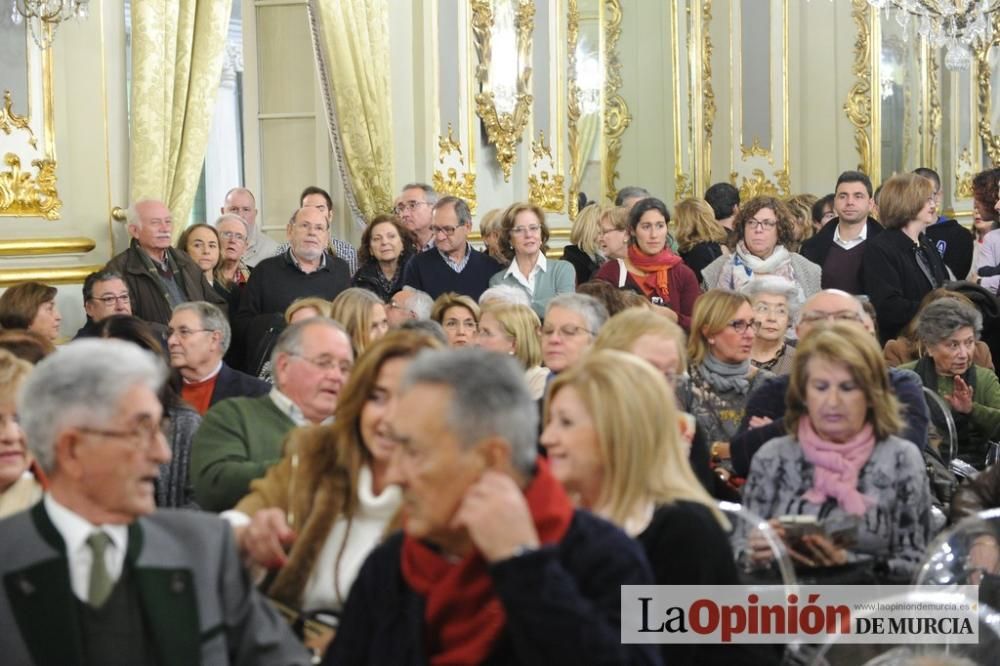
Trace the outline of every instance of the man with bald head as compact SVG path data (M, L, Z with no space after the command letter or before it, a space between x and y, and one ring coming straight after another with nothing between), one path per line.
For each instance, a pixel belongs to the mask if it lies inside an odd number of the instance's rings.
M254 195L248 189L241 187L235 187L226 194L223 207L219 210L224 214L235 214L241 217L247 225L248 231L247 249L243 255L243 260L249 267L254 267L262 260L273 256L277 253L278 243L261 230L256 223L257 211Z
M740 430L730 443L733 470L740 476L748 475L752 457L761 446L769 440L786 434L784 427L785 397L791 379L787 374L767 380L749 396ZM865 324L866 317L862 303L855 296L843 291L828 288L811 296L800 309L796 325L796 334L800 340L817 328L836 322L848 322L864 328L874 336L873 328ZM927 444L929 414L920 379L913 371L889 367L889 376L892 387L903 408L906 427L901 436L924 450Z
M224 300L207 282L200 267L185 253L172 247L173 222L171 212L163 202L145 198L134 203L127 209L127 229L133 240L129 248L111 259L105 268L122 276L130 293L132 314L148 322L165 325L169 322L174 307L187 301L205 301L218 305L225 305Z

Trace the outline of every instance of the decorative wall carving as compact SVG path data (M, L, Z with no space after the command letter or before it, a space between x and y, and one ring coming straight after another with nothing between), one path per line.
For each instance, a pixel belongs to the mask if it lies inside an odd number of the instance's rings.
M880 162L876 155L877 147L873 141L872 128L875 124L878 104L873 104L872 95L872 57L871 10L867 0L852 0L852 8L851 15L857 27L857 33L854 52L853 72L856 79L849 92L844 107L847 118L855 128L855 144L859 157L858 169L867 174L875 175L880 173Z
M0 110L0 132L11 138L10 144L13 150L3 153L3 164L0 168L0 216L37 216L52 220L59 220L62 203L58 195L56 184L56 161L52 157L42 154L38 147L38 141L31 127L30 118L16 114L12 109L13 102L10 90L4 90L4 105ZM31 169L24 169L22 162L30 159Z
M555 165L550 148L545 142L544 133L539 129L538 141L532 141L532 167L529 176L529 200L546 211L559 213L563 212L566 202L566 197L564 187L564 177L556 173Z
M784 168L775 172L776 183L769 179L762 169L756 168L751 173L751 177L743 176L741 184L737 185L738 173L733 171L730 175L730 182L739 189L741 202L757 196L768 196L786 198L791 196L790 175Z
M617 192L616 181L619 175L617 167L621 154L621 137L631 122L631 116L625 100L618 92L622 85L621 71L622 67L617 51L617 44L621 34L622 9L620 0L604 0L605 22L604 29L605 86L604 130L605 138L605 153L603 157L604 181L604 192L612 199Z
M468 168L459 142L453 137L453 126L449 122L447 135L438 137L439 154L436 167L432 177L432 184L435 190L440 194L456 196L464 200L468 205L472 213L476 212L477 204L476 187L476 176Z

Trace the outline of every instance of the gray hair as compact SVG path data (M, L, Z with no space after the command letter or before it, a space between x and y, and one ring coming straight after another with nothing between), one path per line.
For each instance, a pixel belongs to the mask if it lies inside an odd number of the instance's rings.
M352 350L351 337L343 326L334 320L323 316L312 317L289 325L280 333L273 349L270 359L271 367L276 369L278 357L283 354L297 356L302 355L302 340L305 330L312 326L320 326L336 330L343 334ZM274 374L275 385L279 390L283 389L279 384L277 374Z
M202 328L209 331L219 331L222 337L220 342L222 354L225 354L230 346L232 337L230 325L226 316L220 308L206 301L190 301L176 306L173 310L174 314L184 311L191 311L199 317Z
M404 286L402 290L411 294L407 307L414 315L419 320L430 320L434 299L427 293L411 286Z
M452 206L458 221L459 225L472 227L472 219L471 212L467 204L463 199L453 196L445 196L436 202L433 206L433 210L437 210L449 205Z
M925 345L934 345L949 337L959 330L966 327L972 328L977 338L982 328L982 314L973 306L954 298L945 297L928 304L919 314L916 331L918 339Z
M453 393L446 414L447 423L465 448L485 437L498 436L510 443L512 463L523 474L530 475L536 462L539 418L538 408L529 391L524 376L524 370L513 357L477 348L462 349L426 350L419 353L406 370L401 389L405 391L418 384L432 384L451 388Z
M167 368L158 357L133 343L115 339L87 338L63 346L40 362L28 376L20 391L18 402L19 421L27 440L29 448L44 470L51 473L56 466L55 445L60 434L67 428L81 426L102 426L114 419L124 395L138 384L159 392L167 377Z
M642 187L634 186L625 186L619 190L615 198L615 206L622 206L627 199L636 198L640 199L644 198L648 198L652 196L648 190Z
M545 311L546 317L553 308L559 307L573 311L584 318L591 333L595 336L609 317L607 308L597 299L589 295L577 293L564 293L552 298L547 305Z
M248 236L250 231L246 221L240 216L234 213L227 213L221 215L210 225L217 229L220 224L224 221L231 220L240 222L243 226Z
M398 329L401 330L420 332L436 339L446 347L448 343L447 335L443 327L437 322L429 318L427 319L408 319L399 325Z
M166 204L159 199L149 198L142 198L131 203L127 208L125 212L126 218L126 226L134 226L138 227L142 225L142 220L137 209L141 204L154 202Z
M488 302L495 301L510 304L531 307L531 303L530 299L523 289L509 284L499 284L485 290L481 295L478 301L480 305L484 305Z
M790 322L795 321L798 311L802 304L800 297L800 288L793 282L783 277L771 275L767 275L759 277L755 277L745 284L739 291L752 300L757 297L764 294L782 296L787 300Z
M411 189L421 189L424 193L426 203L433 205L437 203L439 196L432 186L425 183L409 183L402 188L401 192Z

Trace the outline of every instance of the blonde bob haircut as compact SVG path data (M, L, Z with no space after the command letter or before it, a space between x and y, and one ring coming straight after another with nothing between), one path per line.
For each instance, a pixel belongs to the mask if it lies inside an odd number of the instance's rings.
M694 306L687 348L690 365L699 365L709 352L708 338L719 333L729 325L736 313L743 304L751 305L750 299L743 294L723 289L711 289L698 298Z
M351 340L355 358L360 358L363 353L372 343L371 335L373 320L373 310L376 305L384 306L384 302L374 293L366 289L355 287L344 289L333 301L331 308L331 318L342 325L346 330Z
M611 317L601 329L593 344L592 350L596 351L606 349L631 352L637 341L644 335L652 335L672 340L675 344L679 358L679 374L687 371L686 348L686 337L682 328L671 320L648 309L629 308Z
M0 402L14 402L19 388L32 369L32 364L25 360L4 349L0 349Z
M886 362L874 336L860 326L844 323L835 324L813 330L801 340L797 347L786 400L785 424L789 433L795 437L801 417L808 416L806 404L808 377L808 362L815 357L846 368L855 382L865 394L868 407L866 422L873 426L876 441L881 441L901 431L903 423L899 403L890 386Z
M664 377L647 363L629 353L606 349L589 353L577 364L557 375L550 385L545 402L544 423L549 422L552 401L562 389L573 388L593 422L603 463L603 483L595 506L587 507L622 528L630 520L642 517L642 511L651 503L658 506L681 500L696 502L708 508L725 529L728 525L715 503L696 478L688 460L687 449L680 432L680 413L677 409L674 396Z
M490 301L482 307L480 319L487 314L492 315L503 329L504 333L514 339L514 355L526 370L540 365L542 361L542 355L538 331L541 326L540 320L535 312L528 306L506 303L499 301Z
M882 185L878 199L880 223L887 229L901 229L916 218L934 192L935 186L930 180L918 174L912 173L906 173L893 176Z
M599 249L599 240L601 235L600 220L609 207L596 203L591 203L580 210L573 224L570 234L570 242L591 257L597 254Z
M605 208L601 213L598 219L599 223L606 220L613 226L615 230L627 232L629 227L628 222L630 209L620 206L619 207Z
M701 242L714 242L722 244L726 242L727 234L725 229L715 218L712 207L704 200L699 198L686 198L675 204L674 215L676 227L675 237L677 241L679 251L686 252Z
M430 318L443 326L445 312L453 307L461 307L467 309L472 315L478 325L481 311L479 306L471 297L453 292L444 292L434 302L431 312Z
M295 313L306 308L313 308L322 316L328 318L332 318L332 306L331 302L319 297L303 297L295 300L285 309L284 318L286 323L291 323L291 320Z

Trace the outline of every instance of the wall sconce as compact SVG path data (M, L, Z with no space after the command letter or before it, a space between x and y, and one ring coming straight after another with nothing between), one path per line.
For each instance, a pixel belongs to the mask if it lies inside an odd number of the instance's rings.
M512 167L516 159L516 146L520 141L528 120L532 98L530 93L531 59L531 38L535 8L532 0L471 0L472 14L472 28L478 60L476 75L481 90L476 96L476 111L483 122L489 143L494 146L505 181L509 181Z
M33 40L40 49L46 49L50 47L54 37L56 29L61 22L73 18L83 20L89 17L89 0L11 0L11 20L14 25L20 25L23 19L27 22Z

